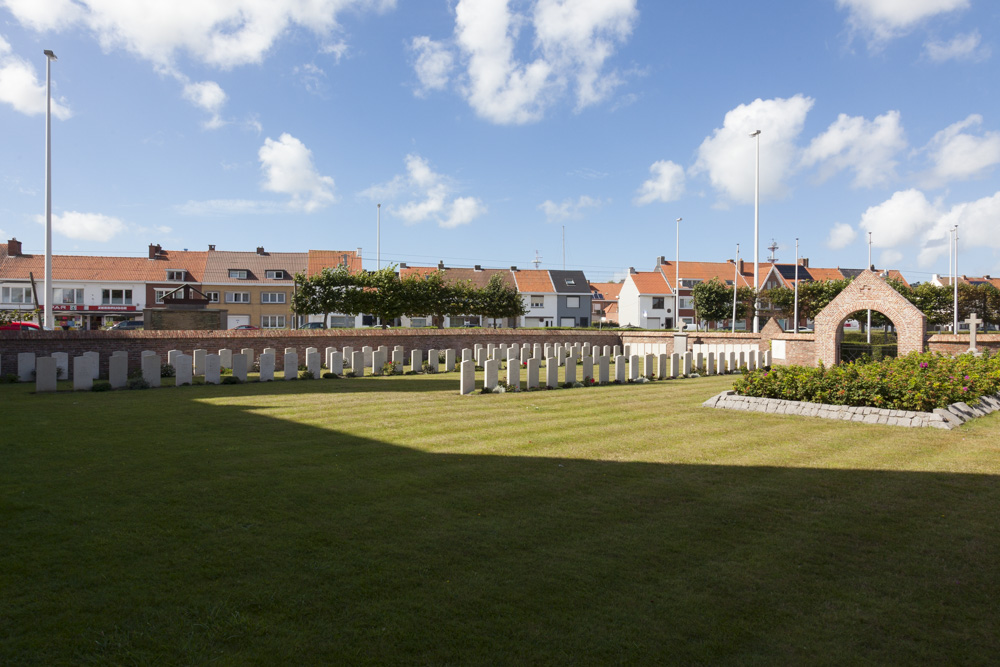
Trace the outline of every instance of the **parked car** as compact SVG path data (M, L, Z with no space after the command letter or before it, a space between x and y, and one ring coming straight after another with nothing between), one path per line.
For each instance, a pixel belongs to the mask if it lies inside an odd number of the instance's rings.
M0 326L0 330L15 330L36 331L43 330L36 322L30 322L16 321Z
M122 330L143 330L145 324L141 321L135 320L124 320L116 323L111 327L111 330L121 331Z
M239 325L233 328L235 330L259 330L259 327L247 324L242 324L244 325Z
M320 322L308 322L299 327L300 330L309 330L326 329L325 323Z

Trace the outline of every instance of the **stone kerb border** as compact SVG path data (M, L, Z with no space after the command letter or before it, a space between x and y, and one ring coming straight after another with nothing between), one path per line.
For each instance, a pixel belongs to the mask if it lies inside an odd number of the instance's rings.
M703 407L793 415L885 425L921 428L953 429L974 418L987 415L1000 409L1000 394L979 397L980 405L970 406L963 402L954 403L945 409L938 408L931 412L923 412L840 405L821 404L799 401L743 396L729 389L703 402Z

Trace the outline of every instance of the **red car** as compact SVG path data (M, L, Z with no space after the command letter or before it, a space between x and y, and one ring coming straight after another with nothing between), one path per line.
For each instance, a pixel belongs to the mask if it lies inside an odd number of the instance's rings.
M26 322L16 321L0 326L0 330L14 330L37 331L42 329L37 323L31 322Z
M235 327L234 326L234 330L257 330L260 328L252 325L245 324L243 325L239 325Z

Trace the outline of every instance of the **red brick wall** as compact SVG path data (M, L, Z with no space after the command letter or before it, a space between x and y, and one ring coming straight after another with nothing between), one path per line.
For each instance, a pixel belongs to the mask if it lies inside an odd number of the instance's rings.
M956 355L964 353L969 349L970 338L968 334L955 335L951 334L933 334L927 338L926 350L949 355ZM989 349L993 353L1000 351L1000 334L989 334L977 333L977 350L982 351Z
M485 329L338 329L334 330L273 331L263 330L191 331L66 331L46 332L0 331L0 374L16 373L17 352L32 352L44 357L54 352L67 352L71 358L89 351L99 352L101 358L100 373L106 377L108 359L113 352L124 349L129 354L129 369L138 368L142 351L151 350L160 355L165 362L168 351L177 349L189 354L195 349L205 349L212 352L227 348L237 351L243 348L253 348L257 356L267 347L275 347L281 354L285 347L295 347L302 355L307 347L325 348L350 346L358 350L367 345L374 347L403 345L407 360L411 350L472 348L475 344L524 343L589 343L614 346L622 343L619 332L591 330Z

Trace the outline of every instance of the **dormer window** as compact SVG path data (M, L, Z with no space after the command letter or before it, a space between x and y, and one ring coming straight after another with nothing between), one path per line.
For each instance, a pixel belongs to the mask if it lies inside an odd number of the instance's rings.
M568 286L574 286L575 284L575 279L570 278L566 278L564 283Z
M248 270L229 269L229 278L244 280L248 277Z
M285 272L282 270L267 270L266 273L266 278L276 280L285 280Z
M166 281L184 281L186 272L185 270L180 270L166 269Z

